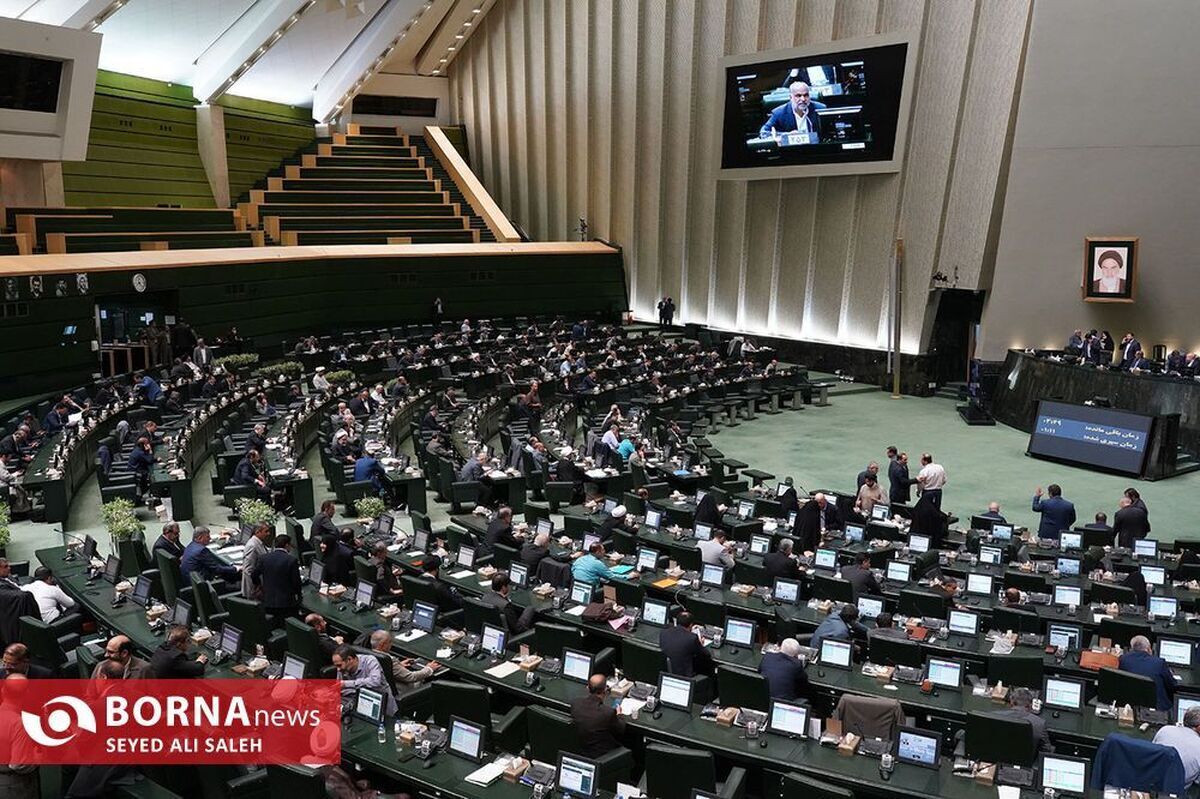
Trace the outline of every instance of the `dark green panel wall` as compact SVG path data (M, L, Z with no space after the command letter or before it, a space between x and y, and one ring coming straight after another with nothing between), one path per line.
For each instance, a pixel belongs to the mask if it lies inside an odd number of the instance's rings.
M281 161L290 157L313 142L315 134L310 108L300 108L227 95L219 101L224 109L227 154L231 197L235 200L279 166Z
M122 74L101 71L98 75L86 162L63 162L63 174L67 205L86 206L109 205L131 206L178 205L185 207L214 207L211 191L198 151L195 104L190 88Z
M203 335L215 336L233 325L270 355L281 340L302 334L352 330L428 320L434 297L442 297L448 317L497 317L523 314L604 312L615 314L628 307L624 271L620 253L598 254L329 259L146 270L147 292L177 292L177 313ZM29 300L27 276L19 279L27 316L0 319L0 397L22 396L87 382L98 363L90 349L96 296L131 295L133 271L91 273L89 295ZM77 325L82 342L64 347L62 331L67 324ZM51 295L58 278L46 277L43 283ZM69 275L69 288L74 295L74 275Z

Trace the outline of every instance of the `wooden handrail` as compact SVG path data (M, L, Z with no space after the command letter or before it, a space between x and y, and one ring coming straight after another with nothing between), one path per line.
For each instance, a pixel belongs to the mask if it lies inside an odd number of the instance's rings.
M455 181L476 214L481 217L499 242L520 242L520 235L440 128L436 126L426 126L425 131L426 141L439 161Z

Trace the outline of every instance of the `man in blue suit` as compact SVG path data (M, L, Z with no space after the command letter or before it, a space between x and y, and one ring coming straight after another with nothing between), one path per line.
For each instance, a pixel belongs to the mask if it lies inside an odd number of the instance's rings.
M759 137L764 138L776 137L781 133L798 131L813 134L809 143L816 143L821 139L820 122L816 110L825 108L824 104L810 99L810 86L802 81L796 81L789 86L789 101L773 109L769 117L760 130Z
M767 681L770 697L790 702L799 699L805 699L811 702L816 701L816 695L808 680L804 665L799 658L800 644L793 638L786 638L781 642L779 650L763 655L759 665L759 671Z
M1132 638L1129 650L1119 658L1119 669L1123 671L1150 678L1155 682L1157 707L1158 711L1171 709L1175 687L1175 680L1165 660L1152 654L1149 639L1140 635Z
M1052 484L1047 487L1048 498L1043 500L1043 492L1041 487L1037 488L1033 499L1032 510L1042 514L1038 532L1039 539L1049 539L1058 540L1062 529L1070 529L1076 521L1076 513L1073 503L1062 497L1062 491L1060 485Z

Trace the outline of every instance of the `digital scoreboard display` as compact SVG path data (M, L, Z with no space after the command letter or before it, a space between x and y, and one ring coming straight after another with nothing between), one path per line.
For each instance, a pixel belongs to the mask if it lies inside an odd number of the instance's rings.
M1034 427L1027 449L1029 455L1132 475L1142 474L1149 444L1154 417L1120 410L1042 400L1039 404Z

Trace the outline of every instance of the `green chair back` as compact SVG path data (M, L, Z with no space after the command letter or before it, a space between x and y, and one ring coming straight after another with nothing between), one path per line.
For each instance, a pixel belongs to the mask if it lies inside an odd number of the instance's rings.
M628 637L621 640L621 651L623 670L629 679L652 684L657 684L660 673L666 670L666 658L658 647L650 644L641 642Z
M715 792L716 786L715 764L712 752L680 748L653 743L646 746L645 765L646 794L657 799L690 799L693 789L711 793ZM687 779L680 779L680 775L687 775Z
M437 725L445 728L449 726L451 716L457 716L484 726L490 729L491 724L490 705L487 688L481 685L445 680L437 680L432 683L432 702L434 710L434 720Z
M165 603L169 605L174 604L183 585L183 581L178 558L161 550L156 550L154 553L162 586Z
M855 799L855 794L848 789L792 772L784 775L781 781L780 799Z

